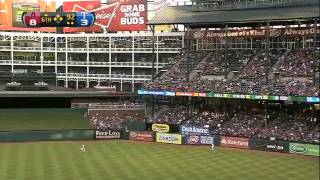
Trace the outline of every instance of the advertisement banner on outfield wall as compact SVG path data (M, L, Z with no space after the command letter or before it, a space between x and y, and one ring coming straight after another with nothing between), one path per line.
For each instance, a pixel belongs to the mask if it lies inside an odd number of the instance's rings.
M180 125L180 133L183 135L195 134L196 135L208 135L209 133L209 128L207 128L202 126L186 125Z
M143 141L152 142L153 140L153 133L151 132L135 131L131 131L129 134L129 139L132 140L139 141Z
M310 144L294 143L289 143L289 152L291 153L307 155L318 156L320 156L320 155L319 152L320 154L319 147L320 145Z
M152 131L166 133L164 132L169 132L170 128L169 125L165 124L152 124Z
M228 147L232 147L239 148L248 149L249 139L247 138L231 137L221 136L220 146Z
M249 145L249 149L255 150L268 151L277 152L288 153L289 151L289 143L284 141L269 140L263 139L250 139Z
M156 133L156 142L166 143L173 144L181 144L182 142L182 136L180 134L176 134L160 133Z
M211 144L210 145L214 143L215 138L214 136L210 136L196 135L188 135L184 137L184 144L188 144L201 145L207 145Z
M95 139L120 139L121 137L121 131L119 130L95 130Z

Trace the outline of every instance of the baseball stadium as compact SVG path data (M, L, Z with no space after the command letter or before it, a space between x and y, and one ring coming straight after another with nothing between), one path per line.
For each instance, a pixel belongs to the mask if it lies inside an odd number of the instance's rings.
M143 179L160 180L320 180L320 4L318 0L56 0L0 0L0 180L138 180Z

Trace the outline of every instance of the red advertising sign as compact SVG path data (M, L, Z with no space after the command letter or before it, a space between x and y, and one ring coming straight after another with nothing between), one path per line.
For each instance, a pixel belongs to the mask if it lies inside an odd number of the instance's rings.
M116 15L113 21L108 30L111 31L140 31L148 29L147 28L146 22L147 24L147 1L145 0L130 0L124 1L126 0L123 1L118 1L120 2L119 7L116 11Z
M108 4L101 4L100 1L76 1L64 2L63 7L63 11L76 12L94 12L96 16L95 26L88 28L65 28L64 31L67 32L85 31L89 32L100 32L106 29L108 32L123 31L140 31L147 30L147 0L117 0L115 1L108 1Z
M153 133L151 132L135 131L133 131L129 133L129 138L130 140L141 141L153 142Z
M248 149L249 140L248 138L244 138L232 137L221 136L221 146L227 147L231 147L238 148Z
M194 96L194 93L192 92L176 92L176 96Z

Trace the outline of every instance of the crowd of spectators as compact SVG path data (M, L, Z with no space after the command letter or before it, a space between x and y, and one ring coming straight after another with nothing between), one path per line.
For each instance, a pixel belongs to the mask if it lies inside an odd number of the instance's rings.
M311 82L312 76L310 53L309 50L299 49L288 52L284 50L276 50L274 49L269 52L269 60L267 64L265 57L265 52L261 51L246 51L241 54L244 56L237 61L233 59L236 62L242 62L243 66L235 77L227 80L226 79L208 78L204 76L209 75L217 75L225 72L222 52L218 53L212 53L206 60L203 53L191 53L190 57L191 67L193 70L200 71L197 76L195 76L187 82L186 56L184 56L176 61L177 63L170 69L154 82L143 85L145 89L156 90L162 90L191 92L204 92L211 91L219 93L229 92L230 93L255 94L289 95L296 95L313 96L319 94L319 84L315 84ZM275 76L270 76L274 67L279 67L281 72L280 75L288 76L293 78L284 77L276 80ZM306 79L297 79L296 76L300 76ZM284 71L285 68L292 69ZM203 61L198 60L203 58ZM308 76L307 80L305 76Z
M225 118L225 114L223 112L217 111L213 111L205 110L193 116L189 119L184 122L187 124L192 124L200 126L203 125L208 125L212 127L212 128L216 128L220 127L221 123L223 122Z
M293 118L293 116L289 114L284 113L280 114L279 113L270 120L268 120L268 123L263 127L255 135L255 137L262 138L276 138L277 140L294 141L300 141L314 143L319 143L320 134L319 127L319 123L312 122L313 118L306 116L305 114L297 115L298 117Z
M144 105L138 102L135 102L125 101L120 103L118 102L109 102L93 103L89 104L88 109L88 117L90 124L93 129L121 129L125 128L128 123L133 122L144 122L145 114L145 110Z
M176 124L180 124L184 122L191 116L194 114L196 114L196 112L189 109L189 113L186 106L175 106L177 107L172 107L164 111L158 112L160 113L156 115L158 116L152 121L158 123Z
M157 83L162 84L172 84L179 83L181 82L186 83L187 79L186 77L187 73L187 60L186 55L188 54L183 53L182 56L182 58L180 54L181 59L178 60L175 65L160 77L157 81ZM188 68L192 69L200 63L205 56L206 55L200 52L194 52L189 54L189 57L190 67Z
M312 51L308 50L297 49L295 50L290 51L286 57L281 59L279 63L279 70L282 76L287 77L311 77L313 72L312 63L313 65L312 60L313 56Z
M249 138L253 137L258 138L291 141L315 143L319 143L320 133L320 128L318 120L314 118L308 113L298 112L294 115L291 114L285 111L271 111L267 113L265 110L257 109L240 109L226 112L214 110L201 110L193 108L190 108L188 114L188 109L184 106L181 105L176 107L167 109L160 112L153 122L157 123L176 124L191 124L201 126L208 126L212 129L212 133L215 133L228 136L245 137Z
M279 95L301 95L318 96L319 92L320 94L319 88L319 84L313 84L312 82L295 80L296 79L289 79L279 82L275 82L269 83L269 84L266 89L268 93L268 94Z
M219 53L213 53L207 58L200 62L196 69L197 70L201 71L201 75L223 75L225 72L224 60L222 54L218 52Z
M90 115L89 120L90 120L90 124L93 129L122 129L130 122L137 122L142 121L144 120L143 116L142 118L137 115L139 114L133 115L124 115L120 112L110 116L110 115L103 112L99 112L97 111L93 113L95 114Z

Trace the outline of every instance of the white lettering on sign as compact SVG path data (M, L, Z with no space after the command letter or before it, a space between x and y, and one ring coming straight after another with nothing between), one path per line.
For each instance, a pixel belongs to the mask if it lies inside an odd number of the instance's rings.
M124 13L124 18L123 16L120 20L121 25L132 25L145 24L145 19L146 18L142 17L141 12L145 12L146 10L146 8L144 4L136 4L134 5L122 5L120 8L121 12Z

